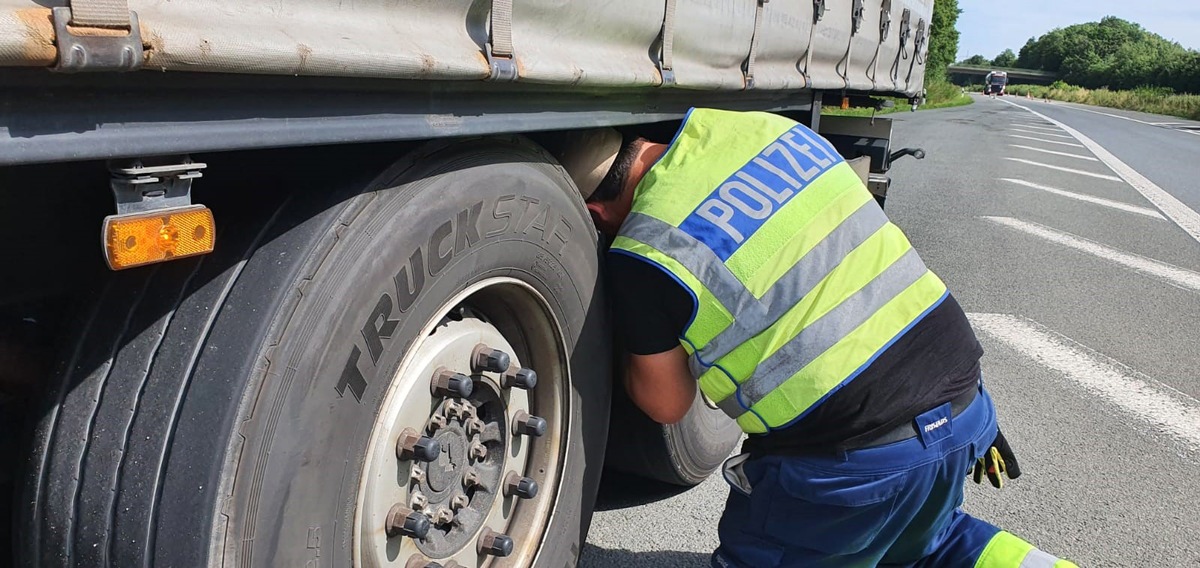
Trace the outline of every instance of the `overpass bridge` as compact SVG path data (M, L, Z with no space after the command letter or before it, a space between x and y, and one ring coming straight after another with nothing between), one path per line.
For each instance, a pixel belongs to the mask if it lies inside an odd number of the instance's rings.
M953 82L957 78L965 82L982 82L970 80L975 77L981 78L993 71L1007 71L1010 83L1036 84L1049 85L1058 79L1058 74L1039 70L956 64L951 64L947 70L947 75Z

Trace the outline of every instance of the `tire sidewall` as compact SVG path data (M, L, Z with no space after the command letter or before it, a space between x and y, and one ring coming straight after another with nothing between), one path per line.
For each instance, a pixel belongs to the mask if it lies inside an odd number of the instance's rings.
M226 462L234 466L224 483L232 488L213 541L221 544L223 559L266 565L302 566L310 562L348 565L354 553L355 507L363 465L374 421L398 366L425 327L450 298L482 279L498 276L516 278L537 290L546 300L565 337L572 363L566 460L551 526L543 541L540 565L573 566L590 513L597 472L585 471L585 463L601 463L607 419L609 380L605 365L580 365L578 353L605 347L599 304L597 242L581 202L560 168L526 142L483 140L426 147L380 176L375 190L359 195L330 229L338 238L328 253L312 259L293 306L280 306L277 336L261 351L261 374L244 395L241 419ZM382 318L396 322L395 331L371 345L366 330L380 323L380 306L389 306Z

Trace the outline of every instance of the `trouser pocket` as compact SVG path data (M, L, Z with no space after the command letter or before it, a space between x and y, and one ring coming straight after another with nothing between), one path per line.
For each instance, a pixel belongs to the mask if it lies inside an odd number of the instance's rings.
M893 515L897 500L907 478L905 472L849 476L829 473L805 467L801 459L790 459L779 462L777 476L769 476L764 480L773 484L760 483L755 489L752 500L764 499L763 533L768 538L790 548L798 548L829 556L854 555L868 548Z

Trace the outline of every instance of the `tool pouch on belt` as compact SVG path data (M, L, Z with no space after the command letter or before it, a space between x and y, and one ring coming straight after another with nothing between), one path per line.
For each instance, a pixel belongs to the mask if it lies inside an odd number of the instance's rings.
M973 480L977 483L982 483L984 476L995 488L1002 488L1005 477L1016 479L1022 474L1014 453L1001 431L997 430L996 438L981 457L977 459L973 469Z

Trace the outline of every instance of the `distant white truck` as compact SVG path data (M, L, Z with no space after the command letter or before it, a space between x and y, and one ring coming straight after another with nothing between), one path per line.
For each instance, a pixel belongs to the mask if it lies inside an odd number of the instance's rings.
M1005 95L1005 90L1008 83L1008 73L1005 71L993 71L988 73L985 79L985 94L996 96L1001 96Z
M74 566L332 566L393 567L574 566L584 542L602 469L607 466L683 485L698 484L722 462L741 435L734 424L700 399L682 424L661 428L631 407L617 381L601 273L603 247L576 189L548 152L561 132L607 125L667 143L691 106L770 111L793 117L832 139L882 196L893 153L887 119L820 119L821 103L875 105L883 95L921 100L933 0L0 0L0 341L0 506L0 528L15 518L15 539L0 534L0 565L47 568Z

